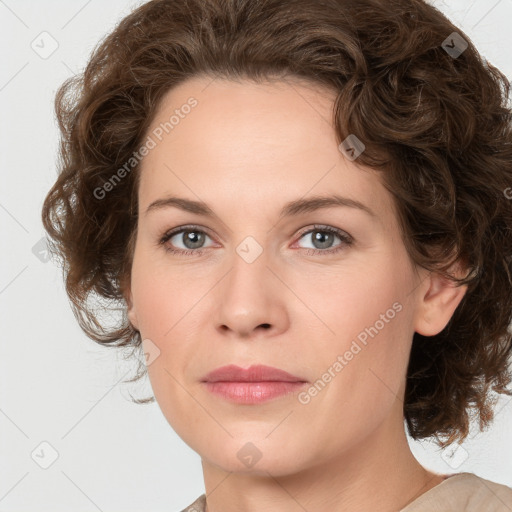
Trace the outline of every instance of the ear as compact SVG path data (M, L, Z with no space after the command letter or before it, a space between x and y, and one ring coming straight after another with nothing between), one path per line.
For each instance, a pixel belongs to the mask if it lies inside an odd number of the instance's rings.
M121 273L121 291L127 305L127 316L132 326L138 331L140 331L135 307L133 302L131 272L136 243L138 229L137 231L137 225L131 233L129 237L126 250L129 257L128 262L124 262L125 264Z
M414 328L417 333L426 336L432 336L437 334L445 328L459 304L467 291L468 285L458 286L452 281L435 272L431 272L423 282L418 291L418 299L419 303L416 311ZM460 278L466 275L461 272L461 268L459 264L455 263L450 269L450 271L455 271L455 276Z
M126 293L125 298L127 305L127 312L128 318L133 327L137 330L140 330L138 326L138 321L136 311L136 309L133 303L133 298L132 293L130 288L129 287L127 294Z

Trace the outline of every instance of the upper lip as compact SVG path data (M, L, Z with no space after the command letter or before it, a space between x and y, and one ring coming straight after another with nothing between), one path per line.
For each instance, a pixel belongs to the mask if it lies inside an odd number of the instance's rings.
M253 365L246 369L240 367L232 364L226 366L220 367L210 372L203 378L203 382L217 382L221 381L244 382L257 382L270 381L293 382L307 382L306 380L280 369L263 365Z

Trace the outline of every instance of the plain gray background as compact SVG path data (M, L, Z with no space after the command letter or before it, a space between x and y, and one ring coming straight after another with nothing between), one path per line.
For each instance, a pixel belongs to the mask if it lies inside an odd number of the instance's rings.
M155 403L148 405L131 404L128 393L141 398L152 393L148 379L137 385L119 383L133 373L132 367L114 350L98 346L81 331L73 315L64 290L60 268L45 259L39 244L44 234L40 218L43 199L55 179L58 135L52 104L56 90L66 78L82 70L94 46L126 15L143 1L19 1L0 1L1 44L0 93L1 117L0 130L2 186L0 192L0 216L3 245L0 279L0 307L2 322L0 420L0 511L105 512L122 511L179 511L204 492L200 458L173 431ZM473 434L459 449L440 450L432 443L410 442L414 453L423 465L442 474L466 471L512 487L512 401L503 395L498 402L495 422L490 430L478 435L474 425ZM512 26L512 0L447 0L432 2L468 34L485 57L512 78ZM45 37L44 49L32 49ZM52 51L52 44L59 45L51 55L40 54Z

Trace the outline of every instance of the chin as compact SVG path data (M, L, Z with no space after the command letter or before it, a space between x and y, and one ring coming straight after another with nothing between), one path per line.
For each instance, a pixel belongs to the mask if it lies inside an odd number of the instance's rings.
M210 445L207 453L200 454L203 459L227 472L233 472L241 474L259 475L267 477L271 474L273 476L284 476L296 472L300 470L297 454L303 452L304 449L288 447L289 453L283 448L283 444L279 441L279 446L275 445L267 439L264 443L257 440L253 441L248 440L247 437L242 441L232 440L228 443L219 446L219 450L212 453Z

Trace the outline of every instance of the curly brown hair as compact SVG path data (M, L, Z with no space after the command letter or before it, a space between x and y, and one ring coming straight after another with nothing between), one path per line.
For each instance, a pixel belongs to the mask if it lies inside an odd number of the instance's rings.
M438 335L426 337L415 332L407 373L404 414L409 433L414 440L434 436L441 447L469 436L469 410L477 408L481 430L494 419L492 392L510 394L512 338L510 327L512 319L512 195L505 193L512 186L512 114L508 103L510 84L504 74L481 57L469 38L437 9L420 0L153 0L138 7L95 47L84 73L66 80L56 94L55 107L61 133L58 178L45 199L41 214L51 253L62 259L67 293L79 325L90 338L106 346L141 349L141 336L126 317L126 298L137 226L138 162L135 158L163 95L182 82L197 75L258 81L277 77L298 77L337 92L332 114L338 144L353 133L367 146L356 162L384 172L385 185L395 200L405 247L413 262L469 288L446 327ZM113 301L123 313L120 326L108 327L99 317ZM463 262L468 274L462 278L453 277L448 270L455 261ZM97 311L88 302L89 296L108 300ZM111 178L122 169L126 171L113 187ZM146 375L141 363L134 381ZM107 200L97 193L101 189L109 191Z

